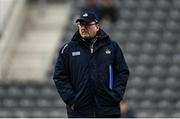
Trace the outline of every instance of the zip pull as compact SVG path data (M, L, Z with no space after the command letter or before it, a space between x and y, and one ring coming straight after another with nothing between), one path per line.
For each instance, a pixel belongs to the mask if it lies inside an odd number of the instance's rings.
M90 47L91 51L91 55L94 51L93 46L93 43Z
M91 46L90 45L91 55L94 51L94 45L97 40L97 38L95 39L94 40Z
M91 46L90 50L91 48L91 55L93 52L93 46Z

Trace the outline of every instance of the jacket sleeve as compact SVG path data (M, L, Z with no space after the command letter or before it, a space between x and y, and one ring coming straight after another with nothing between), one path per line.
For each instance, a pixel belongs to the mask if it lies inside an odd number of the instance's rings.
M60 94L60 95L65 103L70 106L73 104L74 94L74 93L70 80L69 72L68 67L69 67L68 64L69 59L68 58L68 54L65 48L65 46L60 50L56 65L55 66L53 78L54 81L59 94Z
M129 70L124 57L122 51L116 42L115 54L114 65L113 67L115 68L113 68L114 72L114 84L113 89L115 93L116 95L117 93L116 97L117 97L119 101L122 100L124 95L128 79L129 75Z

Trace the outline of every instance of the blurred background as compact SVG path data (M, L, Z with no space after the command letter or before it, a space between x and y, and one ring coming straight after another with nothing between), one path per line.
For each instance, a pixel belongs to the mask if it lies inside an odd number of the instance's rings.
M60 47L64 44L71 40L72 36L77 29L75 20L82 11L89 10L96 12L101 21L101 27L109 34L112 39L118 42L123 51L130 69L131 75L128 82L124 99L126 102L126 106L121 106L127 108L132 111L135 117L180 117L180 0L0 0L0 117L22 117L26 118L31 117L67 117L65 107L65 105L58 94L52 79L53 70Z

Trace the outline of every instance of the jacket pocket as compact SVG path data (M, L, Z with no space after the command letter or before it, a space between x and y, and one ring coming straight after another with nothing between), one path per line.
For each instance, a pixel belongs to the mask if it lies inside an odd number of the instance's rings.
M109 90L107 86L106 88L104 84L103 85L102 83L100 88L99 86L98 93L97 92L98 96L97 94L99 102L101 105L108 106L113 106L118 104L119 102L119 100L115 93L114 94L113 90Z
M119 100L116 94L113 90L113 81L114 80L110 79L110 75L108 78L108 76L106 77L101 74L99 77L98 83L96 84L98 84L97 89L97 94L99 102L100 103L102 104L100 105L109 106L113 106L118 104L119 102ZM107 83L106 81L107 79Z
M115 87L114 86L115 77L114 74L113 67L112 63L111 63L107 65L102 68L99 69L97 81L99 81L95 84L97 84L97 92L99 103L101 103L101 105L108 106L114 106L120 103L120 99L121 100L119 96L114 90Z

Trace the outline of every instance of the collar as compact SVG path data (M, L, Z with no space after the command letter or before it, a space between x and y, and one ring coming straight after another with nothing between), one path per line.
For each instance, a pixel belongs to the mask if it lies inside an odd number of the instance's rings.
M94 48L96 49L100 47L105 45L106 44L110 43L110 39L108 35L101 29L97 32L97 35L95 39L94 38L95 43L94 44ZM76 31L76 32L72 38L71 42L72 41L73 41L77 42L81 45L89 48L90 45L86 43L88 42L82 39L80 34L79 31Z

